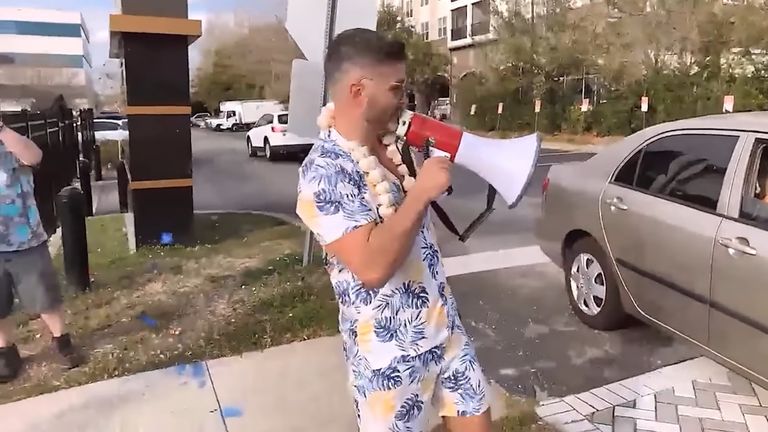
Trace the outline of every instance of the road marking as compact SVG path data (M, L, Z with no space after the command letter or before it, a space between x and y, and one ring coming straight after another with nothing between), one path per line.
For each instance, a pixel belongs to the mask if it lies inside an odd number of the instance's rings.
M454 276L493 270L539 264L550 262L549 258L544 254L538 246L529 246L516 248L450 257L443 259L446 276Z

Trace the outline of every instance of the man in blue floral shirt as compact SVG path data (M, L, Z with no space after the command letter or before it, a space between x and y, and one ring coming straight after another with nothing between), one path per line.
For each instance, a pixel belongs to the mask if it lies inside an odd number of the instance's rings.
M429 203L441 196L450 185L450 162L442 157L425 160L414 185L404 194L403 177L379 138L402 109L405 83L405 50L403 45L370 30L352 29L339 34L329 46L325 62L326 77L335 108L334 127L323 133L300 168L297 213L323 246L328 255L328 270L340 308L340 325L360 429L364 432L403 431L417 432L426 430L430 405L435 407L450 431L476 432L489 431L491 427L487 383L459 317L455 301L447 282L428 209ZM370 179L347 149L364 145L388 173L384 186ZM373 189L391 191L396 212L384 220Z

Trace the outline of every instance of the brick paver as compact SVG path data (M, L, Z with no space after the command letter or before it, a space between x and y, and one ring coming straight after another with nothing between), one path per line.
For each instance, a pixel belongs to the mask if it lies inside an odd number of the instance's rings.
M713 362L700 358L681 364L672 366L575 395L545 402L537 408L538 415L562 432L768 432L768 391Z

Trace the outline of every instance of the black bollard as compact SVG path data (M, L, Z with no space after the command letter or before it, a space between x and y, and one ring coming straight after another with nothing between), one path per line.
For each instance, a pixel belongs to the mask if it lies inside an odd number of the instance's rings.
M81 291L87 291L90 287L90 282L86 226L86 204L84 195L81 190L72 186L63 189L56 197L56 207L57 215L61 223L61 232L65 273L68 284Z
M102 181L103 179L102 167L101 158L101 150L100 145L95 145L93 149L93 153L92 158L93 163L94 181Z
M89 161L85 159L79 159L79 173L80 187L84 196L85 204L85 212L86 216L93 216L93 204L92 189L90 173L91 165Z
M117 179L118 193L120 212L123 213L127 213L129 208L128 199L128 193L129 181L128 174L125 162L126 161L120 160L117 163Z

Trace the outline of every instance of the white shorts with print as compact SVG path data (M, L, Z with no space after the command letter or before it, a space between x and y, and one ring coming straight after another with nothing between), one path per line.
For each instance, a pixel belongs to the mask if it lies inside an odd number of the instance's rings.
M389 366L364 373L352 371L352 381L359 427L361 432L425 432L429 424L430 404L440 417L463 417L483 414L489 407L489 391L487 381L480 367L472 344L462 332L455 332L446 344L435 347L424 353L412 357L402 356L392 361Z

